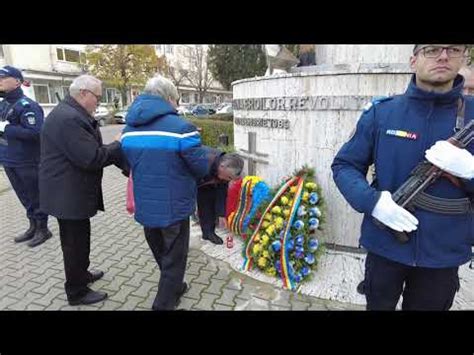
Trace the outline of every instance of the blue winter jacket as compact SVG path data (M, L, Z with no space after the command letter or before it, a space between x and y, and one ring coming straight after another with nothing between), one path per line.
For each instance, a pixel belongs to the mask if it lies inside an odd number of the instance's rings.
M38 166L40 159L40 133L44 120L44 112L40 105L25 95L20 87L6 94L4 100L0 102L0 121L8 121L9 123L6 127L4 133L0 133L0 163L7 167L15 167Z
M201 139L196 127L179 116L176 111L169 103L158 96L144 94L137 97L131 106L126 117L126 125L122 137L122 148L130 166L133 178L135 203L135 219L144 226L152 228L165 228L189 217L195 211L197 187L196 181L207 174L209 167L206 152L201 145Z
M380 196L381 191L386 190L392 193L406 181L412 169L424 158L425 153L437 140L446 140L454 134L453 130L456 122L458 98L465 99L465 123L474 118L474 97L462 97L463 79L460 75L455 80L453 89L446 93L427 92L416 87L414 75L405 94L385 99L367 109L358 121L355 133L349 141L343 145L333 161L332 168L334 180L342 194L354 209L365 214L362 225L360 244L369 251L400 263L413 266L436 268L456 267L471 260L471 245L474 239L473 214L451 215L439 214L416 208L414 214L419 222L418 229L409 234L410 240L405 244L399 243L388 229L382 230L374 224L371 214ZM446 198L458 198L473 197L474 189L474 181L462 180L464 187L459 189L446 178L441 178L424 192L434 196ZM374 163L376 177L370 187L366 179L368 167ZM474 153L474 143L468 147L469 152Z

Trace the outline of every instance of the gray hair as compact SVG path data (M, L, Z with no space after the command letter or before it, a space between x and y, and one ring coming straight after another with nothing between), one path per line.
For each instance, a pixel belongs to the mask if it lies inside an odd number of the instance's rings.
M169 80L162 76L158 75L150 79L149 79L145 86L144 91L145 94L156 95L161 96L163 99L168 100L172 99L177 101L179 98L179 94L177 89L175 85Z
M89 75L82 75L74 79L69 88L69 94L74 97L80 94L80 90L89 90L93 91L97 87L101 86L102 82L98 79L93 76Z
M220 161L220 165L222 166L226 169L231 171L233 176L235 177L239 177L242 171L244 166L244 162L243 160L238 154L234 153L231 153L223 155Z

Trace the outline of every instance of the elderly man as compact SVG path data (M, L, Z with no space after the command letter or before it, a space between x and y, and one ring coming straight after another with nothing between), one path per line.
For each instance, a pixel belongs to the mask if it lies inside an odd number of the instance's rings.
M103 271L93 272L88 271L90 248L90 218L104 208L101 184L104 167L113 164L126 168L121 151L121 144L117 141L104 146L98 124L93 115L101 100L102 86L101 81L89 75L83 75L73 81L69 90L70 94L54 108L45 121L41 135L40 194L40 205L42 210L57 218L59 224L61 245L63 253L66 279L65 288L69 304L74 305L95 303L103 300L107 297L107 293L91 291L87 285L103 277Z
M196 182L207 174L209 167L206 151L201 145L200 135L195 126L180 117L176 110L179 98L178 91L171 81L158 75L147 82L143 94L138 96L132 104L126 118L126 125L122 137L122 147L128 160L133 177L135 204L135 218L144 228L145 237L161 271L157 295L152 306L153 310L174 310L187 287L184 279L190 234L189 217L195 210L197 186Z
M215 232L217 218L219 218L220 227L225 226L225 211L228 182L239 178L243 168L244 162L242 158L234 153L227 154L217 149L208 148L207 156L211 163L211 167L209 173L202 179L198 183L198 190L197 199L199 220L202 232L202 238L218 245L223 244L223 240Z

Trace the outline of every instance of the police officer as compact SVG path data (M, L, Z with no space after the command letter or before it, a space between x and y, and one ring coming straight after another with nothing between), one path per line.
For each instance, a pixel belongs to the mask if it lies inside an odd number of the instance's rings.
M34 101L24 95L21 86L24 80L21 71L11 66L0 67L0 91L4 98L0 105L0 163L4 165L5 171L16 194L26 210L30 225L27 231L13 240L18 243L30 240L27 246L34 247L43 243L52 236L47 226L48 216L39 210L38 170L40 157L40 131L43 124L44 113L41 107Z
M202 232L202 238L218 245L223 244L223 240L215 232L217 218L221 226L225 226L225 211L228 182L239 178L244 165L242 158L236 154L232 153L227 154L217 149L206 147L208 151L208 158L211 163L210 171L204 178L199 181L198 186L197 200L198 208L198 215Z
M469 151L456 148L445 141L458 129L474 117L474 98L462 95L464 80L458 72L467 60L468 47L464 45L415 45L410 63L414 73L406 91L403 95L378 100L364 110L353 135L337 154L332 165L334 181L345 198L354 209L364 214L360 243L368 251L365 268L364 293L366 297L368 310L394 310L403 295L402 310L449 310L459 288L458 267L470 261L473 232L473 215L469 208L450 215L443 212L443 204L451 204L472 199L474 191L474 164L472 156L473 147L468 147ZM461 184L455 184L450 179L440 178L424 192L430 199L441 197L443 201L437 200L437 209L416 207L409 211L396 204L392 198L392 193L406 181L411 171L425 156L431 162L460 179ZM408 233L409 239L407 243L400 243L388 228L381 228L374 223L375 219L394 230ZM365 178L371 164L375 166L375 178L370 186Z

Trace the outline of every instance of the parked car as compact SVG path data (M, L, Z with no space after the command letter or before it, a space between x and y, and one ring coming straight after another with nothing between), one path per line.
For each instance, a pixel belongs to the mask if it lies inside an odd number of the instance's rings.
M98 106L96 110L94 116L94 117L98 122L100 126L104 126L107 120L110 116L110 112L109 111L106 107L102 106Z
M231 114L233 113L233 109L231 104L229 104L224 106L219 109L218 108L217 114Z
M196 105L192 110L192 114L195 116L204 116L209 115L211 114L209 110L203 105Z
M128 112L128 108L125 108L125 109L118 111L114 114L114 119L115 123L120 124L125 124L126 122L126 120L125 119Z

